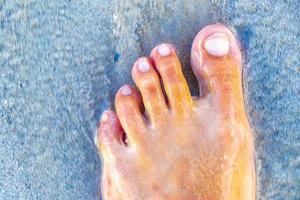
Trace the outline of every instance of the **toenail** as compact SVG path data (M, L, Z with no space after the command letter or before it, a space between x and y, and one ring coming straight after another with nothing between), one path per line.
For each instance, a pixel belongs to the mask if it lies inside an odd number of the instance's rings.
M226 33L215 33L207 38L204 44L204 47L208 53L214 56L221 57L226 55L229 53L229 49L230 45L229 38Z
M141 59L138 63L138 67L139 71L144 72L146 72L150 70L150 66L147 60L145 59Z
M121 94L125 96L128 96L132 94L132 89L128 86L126 85L122 87L121 90Z
M170 55L171 53L170 49L167 45L163 44L158 47L158 51L159 55L164 57Z
M102 116L101 121L104 122L108 119L108 114L107 113L103 113Z

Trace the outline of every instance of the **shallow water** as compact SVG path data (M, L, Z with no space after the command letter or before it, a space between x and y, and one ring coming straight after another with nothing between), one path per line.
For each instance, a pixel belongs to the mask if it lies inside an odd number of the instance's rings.
M245 101L249 118L256 135L258 182L258 199L300 199L300 158L299 154L300 142L300 50L300 21L299 17L300 5L297 0L275 1L258 0L190 1L167 0L163 2L152 2L140 0L115 1L102 0L70 1L63 0L50 2L33 0L18 1L14 0L0 0L0 143L0 199L99 199L100 160L93 142L95 127L103 109L112 106L115 91L124 83L131 82L130 69L137 56L149 54L152 47L163 41L172 42L178 49L191 90L196 95L197 87L189 65L189 53L193 38L199 29L210 23L221 22L230 26L241 40L245 55L244 78Z

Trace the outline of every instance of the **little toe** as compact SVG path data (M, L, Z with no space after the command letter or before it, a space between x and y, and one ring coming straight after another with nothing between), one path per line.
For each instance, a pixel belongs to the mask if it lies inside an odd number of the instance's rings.
M118 118L115 112L108 110L104 112L103 112L99 128L98 128L96 136L95 141L97 147L101 152L104 158L108 157L117 156L119 153L125 146L123 142L124 133Z
M172 45L163 43L157 46L153 49L150 55L154 63L154 64L162 79L165 90L168 98L168 102L171 110L176 113L183 113L187 108L192 106L193 104L192 98L186 81L182 72L181 66L175 49Z
M149 59L145 57L142 57L137 60L132 69L132 75L133 79L140 91L142 96L144 106L150 121L153 126L159 123L168 111L164 95L163 94L158 75Z
M141 134L147 127L143 118L143 116L141 112L141 97L139 93L129 85L123 85L119 90L116 95L115 101L115 105L118 117L119 117L120 121L121 124L126 134L129 143L134 144L138 143L138 141L145 139L143 134Z
M198 33L193 42L191 53L191 62L193 70L198 80L200 85L204 83L206 92L200 91L200 94L211 94L222 101L222 106L227 107L233 103L231 102L243 103L242 82L242 55L238 43L233 34L228 28L221 24L215 24L213 25L209 25L205 27Z

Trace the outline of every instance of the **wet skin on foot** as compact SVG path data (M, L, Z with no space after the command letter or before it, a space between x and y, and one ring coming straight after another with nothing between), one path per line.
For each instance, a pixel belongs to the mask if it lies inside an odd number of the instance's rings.
M116 113L108 110L103 113L101 122L96 139L96 143L102 155L103 161L102 194L105 200L221 200L255 200L255 175L253 138L246 115L243 101L242 80L242 55L237 42L231 31L222 24L208 25L200 31L194 39L191 51L191 64L200 86L200 97L195 100L191 95L186 81L182 72L180 63L174 47L170 44L160 44L153 49L149 57L138 58L132 69L132 76L138 90L129 85L122 86L117 93L115 99Z

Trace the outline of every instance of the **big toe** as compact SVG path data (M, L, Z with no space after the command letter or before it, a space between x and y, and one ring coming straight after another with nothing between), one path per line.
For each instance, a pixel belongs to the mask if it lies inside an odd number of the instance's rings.
M213 25L209 25L205 27L198 33L193 42L191 53L191 61L192 67L202 89L199 93L205 95L209 94L222 103L222 106L228 108L235 103L243 104L242 81L242 55L238 43L233 34L228 28L221 24L215 24Z

